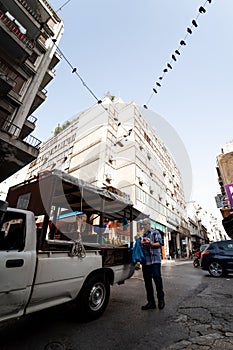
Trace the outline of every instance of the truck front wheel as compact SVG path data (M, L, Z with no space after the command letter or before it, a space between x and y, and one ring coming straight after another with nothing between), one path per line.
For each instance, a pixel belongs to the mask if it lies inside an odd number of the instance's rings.
M83 321L90 321L96 319L101 316L104 312L108 304L110 295L110 284L108 278L104 274L98 273L97 274L90 276L84 284L78 296L77 301L78 312L80 317L79 318Z

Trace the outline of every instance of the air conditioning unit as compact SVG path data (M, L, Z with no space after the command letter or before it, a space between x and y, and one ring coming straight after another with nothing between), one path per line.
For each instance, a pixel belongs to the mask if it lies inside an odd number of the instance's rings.
M124 147L124 145L121 140L118 140L115 144L115 145L119 145L120 147Z
M140 177L138 179L140 185L141 183L141 186L144 182L142 178Z
M114 158L111 154L109 157L109 163L112 164L112 163L114 159Z
M112 179L112 175L109 173L105 174L105 176L107 181L111 181Z

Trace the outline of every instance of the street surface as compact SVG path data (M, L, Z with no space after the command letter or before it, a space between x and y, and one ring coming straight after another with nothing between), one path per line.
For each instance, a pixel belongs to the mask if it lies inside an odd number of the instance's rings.
M11 321L0 326L0 350L93 350L105 349L118 350L140 350L149 349L170 350L181 349L194 350L199 349L222 350L233 349L233 275L219 279L211 278L208 273L203 271L199 268L193 268L192 261L181 261L164 263L162 269L164 284L166 307L162 310L152 310L142 311L140 307L146 303L144 285L141 270L135 272L134 276L123 285L112 287L110 302L106 311L101 318L90 323L80 323L76 321L76 310L70 305L61 306L30 315L18 321Z

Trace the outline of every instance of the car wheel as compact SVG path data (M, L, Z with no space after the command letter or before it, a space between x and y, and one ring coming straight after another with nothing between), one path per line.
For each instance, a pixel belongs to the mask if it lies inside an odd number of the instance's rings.
M219 277L223 276L224 272L222 266L217 262L213 262L209 265L209 269L208 269L211 276L215 277Z
M79 318L83 321L90 321L96 319L102 315L106 308L108 304L110 295L110 284L108 279L104 274L98 273L88 278L81 290L77 299L77 307Z

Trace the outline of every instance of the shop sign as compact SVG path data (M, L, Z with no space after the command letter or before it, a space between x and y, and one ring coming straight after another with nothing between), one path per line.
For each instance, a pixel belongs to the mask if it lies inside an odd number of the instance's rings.
M226 186L225 184L225 188L228 198L228 199L232 208L233 208L233 184L227 184Z
M177 221L171 217L169 215L167 218L167 223L171 224L172 225L176 228L178 225L178 221Z

